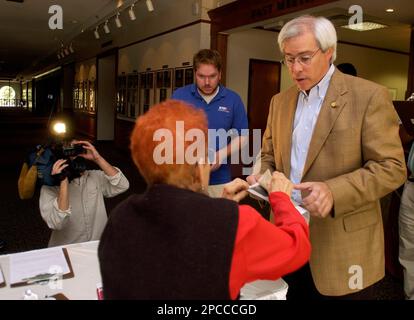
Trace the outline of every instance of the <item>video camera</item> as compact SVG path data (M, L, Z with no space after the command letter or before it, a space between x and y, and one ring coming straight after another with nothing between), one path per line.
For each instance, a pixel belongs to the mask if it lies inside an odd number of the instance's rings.
M55 183L58 184L67 177L70 181L81 176L81 174L87 169L87 165L86 160L82 157L77 157L81 154L86 153L86 149L80 144L63 143L57 145L53 148L53 152L55 159L55 161L59 159L65 159L68 166L63 169L61 173L54 175L55 179Z

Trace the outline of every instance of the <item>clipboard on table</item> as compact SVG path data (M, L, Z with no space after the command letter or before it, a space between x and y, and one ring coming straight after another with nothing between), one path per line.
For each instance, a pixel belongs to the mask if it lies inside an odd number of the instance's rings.
M74 277L74 274L71 262L66 248L50 248L42 250L25 252L14 254L10 259L10 287L16 287L40 283L46 281L54 280L57 277L61 279L66 279ZM31 271L30 268L34 268Z
M5 277L4 279L4 274L3 274L1 266L0 267L0 288L4 287L6 286Z

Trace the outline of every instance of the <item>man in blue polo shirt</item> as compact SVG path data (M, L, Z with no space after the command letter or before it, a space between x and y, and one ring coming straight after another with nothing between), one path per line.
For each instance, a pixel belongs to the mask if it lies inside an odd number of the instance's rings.
M221 77L221 56L217 51L208 49L203 49L194 55L193 64L195 79L195 83L177 89L172 96L173 99L181 100L193 105L205 111L208 119L209 135L209 158L212 164L211 170L209 192L210 196L215 197L221 197L224 185L231 181L230 160L229 156L233 153L238 152L247 142L246 132L242 132L242 129L248 129L248 123L245 109L242 101L239 95L219 84Z

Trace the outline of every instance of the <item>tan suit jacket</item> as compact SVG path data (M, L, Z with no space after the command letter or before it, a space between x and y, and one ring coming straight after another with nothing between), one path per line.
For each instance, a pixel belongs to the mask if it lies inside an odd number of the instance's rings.
M321 294L335 296L348 294L360 290L354 287L362 282L363 289L383 278L385 269L383 229L379 199L402 185L407 177L403 151L398 132L398 123L397 116L386 88L369 81L346 75L335 69L312 136L301 181L324 181L329 187L334 197L334 209L327 218L310 218L310 233L312 248L310 263L314 283ZM290 172L292 129L299 91L295 86L274 96L271 101L266 130L263 139L260 173L268 169L281 171L289 178Z

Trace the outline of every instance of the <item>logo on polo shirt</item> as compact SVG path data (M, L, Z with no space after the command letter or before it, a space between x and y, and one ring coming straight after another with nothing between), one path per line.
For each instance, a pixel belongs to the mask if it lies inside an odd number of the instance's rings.
M230 111L228 107L224 106L219 106L218 109L219 112L224 112L229 113Z

